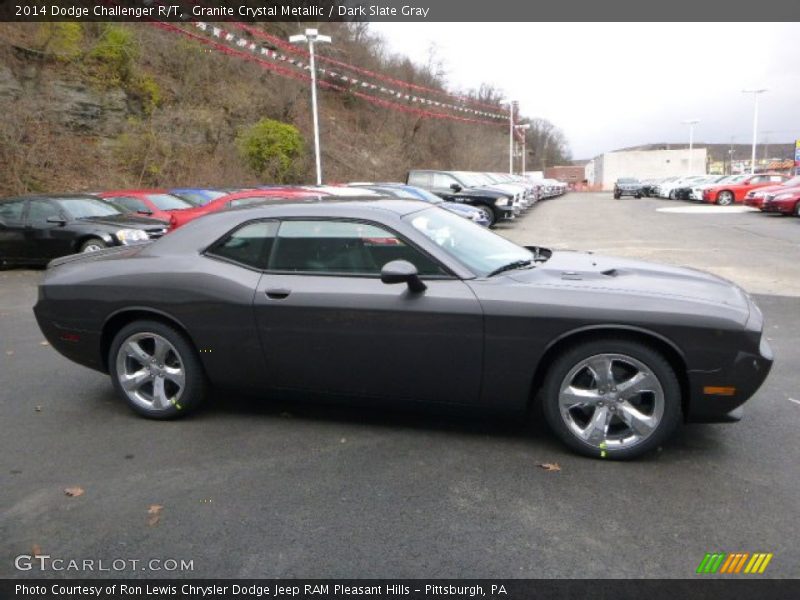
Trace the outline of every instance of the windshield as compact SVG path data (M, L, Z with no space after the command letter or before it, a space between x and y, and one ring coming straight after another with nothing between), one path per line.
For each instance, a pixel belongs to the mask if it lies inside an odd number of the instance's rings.
M204 205L227 194L223 192L208 190L202 191L183 191L177 192L174 194L198 206Z
M427 190L416 187L410 186L406 188L402 188L417 198L433 203L438 204L443 202L442 198Z
M796 176L786 181L779 185L781 185L787 187L795 187L800 186L800 176Z
M468 186L466 187L474 187L479 186L485 183L482 181L472 173L462 172L457 172L453 174L456 178L460 180Z
M102 217L119 215L125 212L120 208L110 202L94 198L87 197L85 198L67 198L55 199L55 201L68 215L74 219L81 219L95 217Z
M529 251L484 228L461 217L438 208L431 208L407 215L404 219L409 221L412 226L434 242L454 258L480 277L485 277L506 265L517 262L532 262L535 256Z
M193 205L186 200L170 194L147 194L147 198L160 210L168 211L169 210L180 210L192 207Z

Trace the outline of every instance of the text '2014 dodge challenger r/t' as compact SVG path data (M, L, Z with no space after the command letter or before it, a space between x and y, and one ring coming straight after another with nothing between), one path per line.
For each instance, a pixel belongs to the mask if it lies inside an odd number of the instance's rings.
M365 399L371 403L412 401L504 410L523 410L538 402L551 429L572 449L585 455L620 459L638 456L664 442L681 422L738 421L742 405L764 382L774 358L763 332L763 315L744 290L722 279L699 271L577 252L519 246L445 210L415 201L380 199L248 207L208 215L153 243L57 259L47 268L34 310L41 329L54 348L77 363L108 373L118 394L136 412L150 418L174 418L200 406L209 385L264 391L280 389Z

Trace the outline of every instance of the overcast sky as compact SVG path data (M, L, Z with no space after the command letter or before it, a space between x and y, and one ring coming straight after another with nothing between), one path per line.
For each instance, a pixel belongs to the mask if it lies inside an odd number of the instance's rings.
M608 150L637 144L661 142L687 143L689 128L680 121L697 118L703 121L695 127L695 141L727 143L751 143L752 136L753 101L740 90L751 87L770 88L760 99L759 142L788 142L800 137L800 24L563 23L372 23L373 30L384 35L390 50L409 56L414 62L426 63L432 43L444 66L452 88L469 89L485 81L503 89L511 97L519 100L523 115L548 118L566 133L575 158L588 158Z

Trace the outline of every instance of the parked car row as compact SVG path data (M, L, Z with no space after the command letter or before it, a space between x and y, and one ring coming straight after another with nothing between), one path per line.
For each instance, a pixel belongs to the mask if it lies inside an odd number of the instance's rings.
M96 251L115 246L122 246L154 240L204 215L248 205L330 201L355 198L376 199L383 197L411 199L429 203L485 227L490 227L500 220L515 217L535 203L538 199L555 195L552 185L510 176L459 172L458 179L465 187L437 190L398 182L357 183L323 186L263 186L220 188L123 189L77 194L47 194L0 199L0 265L43 265L55 258L70 254Z
M461 171L429 170L413 170L408 173L407 184L427 190L448 201L467 204L473 206L484 213L491 226L500 221L513 220L540 200L559 196L566 192L566 184L549 180L534 180L520 176L507 174Z

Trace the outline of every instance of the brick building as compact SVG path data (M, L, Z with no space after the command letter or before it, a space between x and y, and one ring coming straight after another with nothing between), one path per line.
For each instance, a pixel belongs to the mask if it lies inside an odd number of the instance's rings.
M582 163L581 165L570 165L547 167L544 174L545 178L558 180L570 184L578 184L582 183L586 180L585 171L585 167Z

